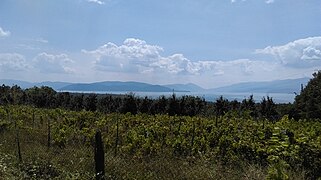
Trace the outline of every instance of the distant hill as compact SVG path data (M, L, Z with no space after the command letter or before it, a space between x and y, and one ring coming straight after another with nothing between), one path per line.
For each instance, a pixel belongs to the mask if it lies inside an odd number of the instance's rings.
M37 83L33 86L41 87L39 86L46 86L51 87L56 90L58 90L66 86L73 84L74 83L62 82L55 82L48 81L44 82Z
M163 86L137 82L130 82L110 81L104 81L106 82L86 83L81 83L71 84L61 88L58 90L69 91L123 91L142 92L169 92L173 91L169 88Z
M24 89L29 88L36 86L38 87L45 86L51 87L56 90L58 90L63 87L69 85L73 83L63 82L51 82L49 81L37 83L30 82L17 80L7 79L0 79L0 83L1 85L4 84L10 86L17 85Z
M310 79L308 78L302 78L298 79L295 79L279 80L263 82L250 82L240 83L222 87L207 90L213 92L219 92L240 93L295 93L299 93L301 88L301 84L306 85L307 83Z
M37 83L35 83L24 81L5 79L0 79L0 85L4 84L12 86L13 85L17 85L23 88L30 88L34 86L47 86L51 87L57 91L112 91L135 92L172 92L173 90L176 92L191 92L214 93L279 93L300 93L300 84L306 85L310 78L301 78L299 79L293 79L281 80L262 82L250 82L240 83L222 87L211 89L203 89L203 88L191 83L187 84L179 84L157 85L147 84L149 83L133 82L109 81L90 83L80 83L58 82L53 82L49 81Z
M39 87L44 86L48 86L53 88L54 90L59 91L112 91L145 92L172 92L172 89L164 86L158 85L154 85L146 83L136 82L130 82L110 81L90 83L80 83L58 82L54 82L48 81L37 83L35 83L24 81L8 79L0 79L0 84L11 85L9 86L17 85L24 89L29 88L36 86Z
M17 85L24 89L27 88L33 87L34 85L35 84L30 82L17 80L7 79L0 79L0 85L4 85L2 84L9 86Z
M174 84L162 85L164 86L171 89L175 91L183 91L198 92L200 92L206 90L201 87L192 83L187 83L189 84Z

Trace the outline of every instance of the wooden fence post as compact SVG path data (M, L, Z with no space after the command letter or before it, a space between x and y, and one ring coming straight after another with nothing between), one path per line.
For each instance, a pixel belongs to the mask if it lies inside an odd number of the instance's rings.
M192 136L190 148L190 155L194 154L193 153L193 149L195 136L195 123L193 120L192 132Z
M17 122L15 121L16 136L17 149L18 157L19 162L22 162L22 158L21 151L20 142L19 131L19 127L17 126Z
M118 145L119 137L119 121L118 116L117 114L116 125L116 132L115 147L115 156L117 156Z
M47 120L48 121L48 125L47 129L48 127L47 141L47 148L49 149L51 145L51 127L50 120L49 116Z
M94 157L95 159L95 163L96 179L99 180L103 180L105 175L105 167L104 162L105 164L104 151L102 139L100 130L99 132L98 130L95 135L95 153Z

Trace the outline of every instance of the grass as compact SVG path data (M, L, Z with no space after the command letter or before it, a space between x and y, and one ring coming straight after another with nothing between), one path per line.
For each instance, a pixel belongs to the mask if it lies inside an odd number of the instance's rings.
M207 159L192 157L184 157L179 158L165 155L164 156L139 158L130 156L116 156L116 158L112 152L107 152L105 157L106 171L105 175L107 179L178 179L207 179L236 180L240 179L251 180L257 180L266 179L267 175L267 168L243 162L236 164L225 164ZM78 164L72 163L72 158L70 158L70 152L67 151L58 155L61 162L55 160L53 153L44 158L40 153L37 158L31 158L25 159L23 163L19 163L14 155L1 154L0 165L0 179L94 179L93 166L94 168L93 162L86 162L91 165L82 167ZM293 172L288 173L290 179L298 180L305 179L303 171ZM48 156L52 158L50 162L47 161ZM65 165L61 164L63 161Z
M39 143L39 136L34 137L37 141L32 140L31 134L24 134L25 132L21 131L21 147L23 162L19 162L17 156L15 142L15 132L7 131L0 136L0 142L6 142L6 144L1 143L0 150L0 179L94 179L94 172L93 149L87 147L82 145L73 145L67 146L63 149L55 146L48 149L45 143ZM123 154L114 157L114 151L107 151L105 155L105 174L108 179L201 179L264 179L266 175L266 170L261 167L245 163L236 165L227 165L214 161L210 158L200 156L198 157L178 157L166 152L162 155L154 156L139 157Z
M108 156L106 161L107 163L107 170L106 177L113 179L240 179L243 173L241 169L233 168L227 168L219 164L215 164L207 162L203 160L191 158L160 157L156 157L145 159L131 159L127 157L118 157Z

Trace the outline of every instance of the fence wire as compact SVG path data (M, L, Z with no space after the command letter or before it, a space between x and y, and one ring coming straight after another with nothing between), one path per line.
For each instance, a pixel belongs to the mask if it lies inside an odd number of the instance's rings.
M11 177L14 179L95 179L94 145L92 140L81 136L74 136L63 140L63 143L56 143L53 139L51 125L47 122L43 122L43 119L38 117L33 118L34 122L19 120L13 118L9 119L0 116L0 177Z

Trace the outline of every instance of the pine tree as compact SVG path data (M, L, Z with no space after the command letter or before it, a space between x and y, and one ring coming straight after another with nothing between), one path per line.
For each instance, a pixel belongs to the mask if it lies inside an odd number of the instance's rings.
M297 115L296 118L314 119L319 118L317 119L321 119L321 70L319 70L319 71L313 74L313 78L308 82L307 86L302 89L300 94L296 96L295 101L295 110Z

